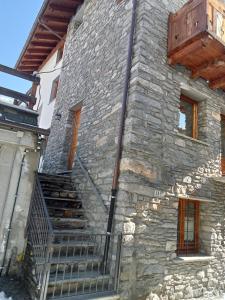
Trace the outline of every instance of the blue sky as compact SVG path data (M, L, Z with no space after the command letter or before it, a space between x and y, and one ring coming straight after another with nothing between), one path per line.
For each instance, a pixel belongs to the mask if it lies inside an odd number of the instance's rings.
M1 40L0 45L0 64L6 65L12 67L14 67L27 38L32 26L34 21L43 2L43 0L0 0L0 36ZM0 73L0 86L6 87L15 90L23 92L27 91L31 85L31 83L9 75L4 75L4 73Z

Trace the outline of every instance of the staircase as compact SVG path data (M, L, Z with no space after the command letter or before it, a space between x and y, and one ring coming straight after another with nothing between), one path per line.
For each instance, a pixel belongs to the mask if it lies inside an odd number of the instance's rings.
M85 212L82 206L82 202L69 176L58 175L38 174L36 185L34 190L27 231L28 241L28 245L26 253L25 268L26 280L30 291L36 290L35 295L32 295L32 299L72 299L76 300L95 299L119 299L116 294L118 286L119 264L121 240L119 236L110 238L112 241L118 238L117 242L118 248L116 261L112 265L109 260L103 260L105 242L108 237L106 234L94 234L88 226L88 221L85 217Z
M87 229L87 220L84 216L84 211L82 207L82 203L74 189L73 185L69 176L55 176L44 174L40 174L39 177L43 194L46 204L51 222L54 230L58 232L62 232L62 230L69 231L74 231L75 229L79 229L83 230Z

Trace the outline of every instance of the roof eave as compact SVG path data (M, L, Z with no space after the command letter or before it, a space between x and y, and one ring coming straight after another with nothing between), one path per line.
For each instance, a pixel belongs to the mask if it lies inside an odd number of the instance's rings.
M24 46L16 63L15 68L16 70L18 66L27 48L29 44L30 40L32 37L38 24L38 21L41 16L47 7L47 6L49 2L49 0L44 0L44 1L38 14L33 25L29 34L26 41Z

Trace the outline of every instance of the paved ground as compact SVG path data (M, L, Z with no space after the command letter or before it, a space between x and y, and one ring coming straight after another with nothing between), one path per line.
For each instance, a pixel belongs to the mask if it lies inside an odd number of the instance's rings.
M30 300L30 298L26 292L24 286L17 280L13 278L2 277L1 279L0 277L0 292L3 291L4 291L7 297L12 297L13 300Z

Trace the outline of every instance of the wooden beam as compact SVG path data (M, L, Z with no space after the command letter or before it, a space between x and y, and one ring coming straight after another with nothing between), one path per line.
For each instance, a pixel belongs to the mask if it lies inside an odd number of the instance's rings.
M53 42L41 41L32 41L30 44L33 46L38 47L51 48L56 46L57 42Z
M41 48L38 48L34 49L36 48L32 48L27 50L28 53L39 54L49 54L50 51L48 49L44 48L45 49Z
M29 62L29 64L32 63L36 64L37 63L43 63L41 62L45 59L23 59L20 64L23 65L27 65Z
M213 59L212 60L202 64L199 66L194 70L192 72L191 78L194 79L198 77L200 77L201 73L207 69L208 68L223 66L225 65L225 55L220 56L219 58Z
M23 58L26 60L26 59L29 60L37 60L41 59L41 60L46 58L47 57L47 53L46 55L31 55L27 54L26 56L25 54Z
M50 9L51 7L52 11L58 11L63 12L74 13L76 9L77 8L69 7L61 5L53 4L54 3L50 4ZM77 1L77 4L79 4L79 1Z
M36 71L37 69L38 68L34 66L30 67L32 66L18 66L18 69L22 72L26 72L26 71L30 73Z
M54 35L50 33L45 33L47 34L43 33L38 33L36 34L35 34L34 38L40 40L40 39L43 40L52 41L50 40L57 41L58 41L58 37L57 37Z
M46 23L52 22L57 23L64 24L62 25L67 25L69 23L70 19L71 18L62 17L47 15L43 17L42 16L42 20Z
M40 78L36 76L30 75L28 75L24 74L17 70L0 64L0 72L3 72L20 78L40 84Z
M39 61L31 61L27 60L29 61L22 61L21 63L21 67L22 65L25 66L37 66L35 65L39 66L39 65L42 61L43 60Z
M58 34L63 33L65 34L67 30L67 26L51 25L51 30L56 32ZM45 32L49 33L49 29L48 31L44 25L39 25L39 28L43 31L41 32Z
M196 51L202 48L203 47L205 47L205 43L204 39L199 39L201 40L197 40L191 44L187 46L186 47L179 50L173 54L168 58L168 63L171 65L178 63L179 63L179 59L184 57L190 54L191 52L192 54Z
M225 88L225 76L224 75L223 77L216 79L210 82L209 87L213 89L213 90L216 89L221 88Z
M26 103L28 102L28 103L32 102L30 103L34 103L36 102L36 98L33 96L29 96L25 94L12 90L2 87L0 87L0 94L2 95L16 99Z

